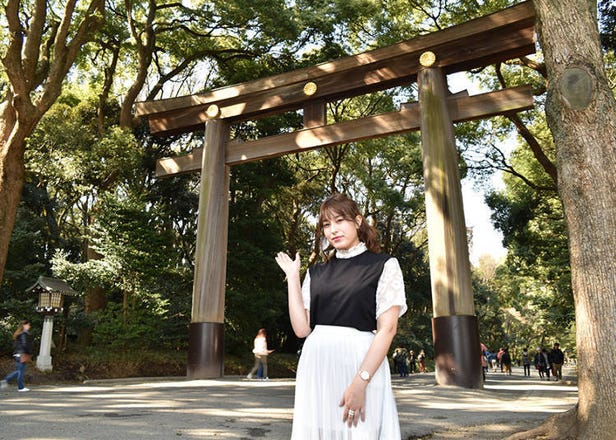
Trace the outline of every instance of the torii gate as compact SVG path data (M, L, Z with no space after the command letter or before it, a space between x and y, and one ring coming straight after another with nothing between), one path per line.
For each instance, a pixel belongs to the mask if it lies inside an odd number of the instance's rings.
M534 105L530 85L475 96L449 95L445 74L481 67L530 54L535 52L535 14L531 1L444 30L364 53L266 78L221 88L202 94L136 104L137 115L148 117L152 134L163 135L198 130L205 126L205 149L197 149L185 156L162 159L157 162L157 176L161 177L201 170L201 180L191 323L189 331L188 377L197 379L223 377L224 315L228 220L229 166L308 150L421 129L433 311L432 321L437 384L482 388L478 326L474 309L467 241L453 128L453 123L530 109ZM325 109L328 102L408 84L418 82L418 103L404 103L399 111L334 124L326 125ZM248 142L230 141L230 124L303 108L304 129Z

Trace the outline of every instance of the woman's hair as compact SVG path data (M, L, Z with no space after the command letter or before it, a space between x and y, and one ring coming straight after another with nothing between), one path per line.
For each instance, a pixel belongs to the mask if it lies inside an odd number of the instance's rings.
M262 336L266 336L266 329L264 328L262 328L258 330L257 337Z
M325 240L323 229L323 225L326 220L330 220L338 216L342 216L346 220L355 222L357 216L360 216L362 220L358 230L358 239L365 244L368 250L375 253L379 253L381 249L378 239L376 229L372 226L368 224L361 214L356 203L344 194L336 193L328 197L322 204L319 211L319 216L316 231L316 237L318 244ZM330 254L333 249L332 245L328 243L327 247L321 249L326 260L330 258Z
M30 324L30 321L26 320L22 320L19 325L17 329L13 335L13 339L16 340L19 335L24 332L24 326Z

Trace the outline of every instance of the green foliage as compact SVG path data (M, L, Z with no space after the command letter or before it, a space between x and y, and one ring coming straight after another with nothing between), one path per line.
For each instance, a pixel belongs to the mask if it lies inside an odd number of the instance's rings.
M507 339L503 325L503 307L499 293L494 284L495 279L489 280L483 279L474 272L472 279L472 284L474 296L475 312L478 320L480 341L487 346L489 350L496 351L500 347L508 346Z
M40 275L48 274L49 269L49 247L58 242L58 236L53 233L53 225L48 225L44 216L45 208L44 192L37 190L36 185L26 184L23 197L19 207L16 224L12 235L5 272L2 284L3 290L7 297L12 298L21 297L24 290L34 284Z
M93 345L101 347L108 347L115 351L135 349L163 348L160 343L161 334L159 330L159 324L164 318L165 301L150 301L132 312L130 321L125 322L122 304L109 303L104 310L95 312L92 317L94 322Z
M498 270L498 289L502 303L504 328L509 341L528 346L542 346L547 342L566 337L571 330L574 319L574 309L565 223L561 203L555 192L545 191L536 191L513 177L505 177L505 190L492 192L487 198L487 203L493 210L494 225L503 232L505 244L508 250L507 259ZM512 162L516 168L522 170L536 182L546 178L539 166L525 150L519 149L512 154Z
M84 289L88 286L95 285L106 287L110 304L94 318L93 342L101 344L108 343L126 348L132 341L141 339L144 346L157 345L166 340L172 346L179 346L178 334L171 338L165 337L161 330L177 330L187 323L188 291L179 296L178 288L187 287L182 271L173 267L173 236L156 209L140 199L127 199L121 196L106 195L102 198L98 208L97 221L92 229L91 243L94 249L103 257L82 263L71 263L60 253L54 260L54 272ZM172 311L170 306L172 297L176 303Z
M227 344L232 354L251 350L254 335L260 327L266 328L270 337L270 345L278 349L288 342L290 326L286 311L286 291L281 274L274 260L274 255L282 248L280 227L275 221L269 201L279 188L292 181L293 177L284 167L280 160L270 160L240 167L233 175L231 186L231 201L229 217L229 229L225 318ZM291 341L291 350L296 345Z
M599 7L599 18L601 35L600 35L602 44L605 50L616 51L616 8L613 1L609 0L601 0L598 5Z

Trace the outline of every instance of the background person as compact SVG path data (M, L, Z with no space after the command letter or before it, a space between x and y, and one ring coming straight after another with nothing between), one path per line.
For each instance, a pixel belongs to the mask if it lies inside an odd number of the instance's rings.
M252 379L257 372L261 367L262 371L262 377L264 380L268 380L268 370L267 361L268 355L275 350L268 350L267 345L266 329L260 328L254 340L253 348L253 352L255 360L254 366L247 376L248 379Z
M284 252L277 253L276 260L287 276L290 320L295 333L299 338L306 338L297 369L292 440L324 438L401 439L397 409L391 385L391 376L387 355L396 332L398 319L407 309L402 275L397 259L380 253L375 229L366 222L354 201L342 194L333 194L321 205L316 234L318 244L324 236L326 243L322 251L325 262L310 267L301 286L300 281L300 257L298 253L293 260Z
M560 348L559 343L555 343L551 352L552 371L556 381L562 380L562 368L564 361L564 353Z
M393 355L394 363L396 370L399 374L400 377L404 377L408 376L408 365L407 354L405 349L401 347L397 347L394 351Z
M506 349L505 347L501 356L501 367L502 365L501 371L502 371L508 375L512 375L512 361L511 356L509 352L509 348L507 347Z
M426 371L426 362L425 364L426 359L426 355L424 349L421 349L417 357L419 365L419 372L421 373L425 373Z
M416 358L415 354L413 350L410 350L408 360L409 360L409 364L410 372L411 374L415 373L416 369Z
M14 349L13 356L15 360L15 370L7 375L0 383L0 388L5 388L8 386L8 382L16 378L19 392L26 392L30 390L24 386L24 378L27 365L30 360L32 355L30 342L29 339L29 331L31 327L31 323L27 320L22 320L13 336L14 342Z
M526 376L530 377L530 356L528 352L528 348L524 348L522 352L522 362L524 370L524 375L526 378Z
M543 356L543 350L541 347L537 347L535 356L534 357L534 364L536 369L537 369L540 379L543 380L545 374L546 368L546 361L547 363L546 357Z

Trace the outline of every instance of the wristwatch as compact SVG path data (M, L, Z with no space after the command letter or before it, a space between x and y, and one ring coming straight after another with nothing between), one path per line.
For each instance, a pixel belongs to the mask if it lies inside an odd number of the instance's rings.
M370 376L371 377L369 372L365 370L360 370L359 373L359 377L363 380L367 382L370 380Z

